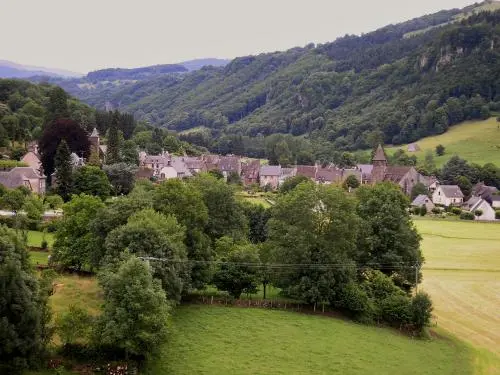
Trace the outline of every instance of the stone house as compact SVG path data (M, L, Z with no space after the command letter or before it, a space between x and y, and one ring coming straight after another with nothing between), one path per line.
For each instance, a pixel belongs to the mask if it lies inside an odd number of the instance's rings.
M259 176L260 182L260 186L263 187L267 185L271 186L272 189L277 189L279 186L279 181L281 174L281 166L271 166L265 165L260 167Z
M30 167L16 167L8 171L4 172L0 172L0 184L6 187L11 189L19 187L24 186L34 193L40 194L44 194L46 191L46 177Z
M252 160L245 163L242 163L242 170L241 174L242 180L245 186L246 186L259 183L260 160Z
M418 195L411 203L411 207L421 207L425 205L427 209L428 213L429 212L435 207L435 205L430 198L426 195L420 194L422 195Z
M460 206L463 204L463 200L464 196L460 189L457 185L439 185L433 193L432 198L433 203L442 205L447 206Z

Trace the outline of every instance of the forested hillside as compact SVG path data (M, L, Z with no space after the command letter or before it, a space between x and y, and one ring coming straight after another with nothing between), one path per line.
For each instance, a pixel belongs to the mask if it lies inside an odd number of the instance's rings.
M73 93L98 108L107 102L131 112L137 118L181 132L188 130L185 139L220 152L245 153L252 156L265 156L267 136L278 133L301 137L296 139L280 136L291 149L294 141L317 158L328 159L330 150L354 150L368 148L379 142L400 144L414 141L424 136L443 133L452 125L467 119L486 118L500 107L500 70L497 65L500 54L500 12L478 12L484 9L494 9L499 3L488 2L466 8L439 12L396 25L391 25L361 36L346 36L328 44L291 49L287 51L237 58L223 68L207 67L184 75L164 75L125 85L110 85L106 90L80 89Z

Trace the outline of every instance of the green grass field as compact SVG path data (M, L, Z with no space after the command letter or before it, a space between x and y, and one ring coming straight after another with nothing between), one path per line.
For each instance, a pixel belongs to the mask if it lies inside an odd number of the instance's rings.
M423 270L424 279L422 288L432 295L438 326L445 329L478 349L476 361L481 362L482 367L497 368L492 372L483 373L500 373L500 225L491 223L458 222L429 220L419 220L414 222L423 237L422 247L426 261Z
M455 154L471 162L482 164L490 162L500 165L500 123L495 120L497 119L493 117L484 121L471 121L456 125L451 127L446 133L436 136L424 138L416 142L420 147L420 151L408 154L418 156L419 163L423 161L428 150L433 152L437 166L441 166ZM435 153L435 148L439 143L446 147L445 155L439 157ZM402 145L395 147L390 147L386 148L386 152L390 154L394 153L397 149L402 149L407 152L407 145Z
M441 374L472 374L472 357L468 349L458 342L451 339L438 339L430 341L414 340L387 329L364 326L341 320L288 312L238 308L193 305L178 307L173 318L171 337L161 356L149 364L145 374L149 375L214 374Z
M266 208L268 208L272 205L265 199L265 195L262 193L250 194L246 192L239 192L235 195L240 199L242 199L252 203L261 205Z
M40 247L43 240L44 234L43 232L39 231L28 231L27 241L27 245L29 246ZM45 240L47 241L49 248L53 246L54 241L54 237L53 233L45 233Z

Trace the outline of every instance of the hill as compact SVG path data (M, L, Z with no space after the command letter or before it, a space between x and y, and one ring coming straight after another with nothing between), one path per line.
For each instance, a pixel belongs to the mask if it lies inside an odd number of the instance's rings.
M39 67L35 66L24 65L5 60L0 60L0 78L25 78L42 75L42 76L63 77L74 77L81 76L82 74L61 69Z
M423 138L417 142L420 151L408 154L417 156L418 160L424 160L425 154L429 151L433 152L436 164L439 168L454 155L458 155L462 158L472 163L476 163L482 165L486 163L493 163L500 166L500 131L499 127L500 123L493 117L487 120L477 121L470 121L459 124L452 127L445 133L440 135ZM407 152L407 144L393 147L388 147L384 150L390 155L400 148ZM440 144L445 145L446 153L442 156L435 155L435 147Z
M217 374L328 374L336 373L351 374L379 373L388 374L472 374L471 355L466 348L457 342L444 340L423 341L415 340L382 328L366 327L340 320L280 311L202 306L180 306L174 316L171 338L162 355L146 369L146 374L192 374L196 373Z
M180 62L181 63L178 64L183 66L190 71L193 71L198 70L205 66L206 66L222 67L226 65L231 61L227 59L209 58L200 58L202 59L197 59Z
M461 9L447 10L383 28L360 36L349 35L322 45L311 45L286 51L236 58L224 67L207 67L185 74L163 75L127 84L107 84L105 88L86 87L62 82L69 91L94 106L103 107L106 102L134 113L135 117L177 131L203 126L211 131L207 144L200 144L215 150L222 149L226 152L239 152L243 142L245 154L257 157L268 157L257 136L266 137L273 134L287 134L309 140L307 146L317 159L331 159L333 150L349 150L368 149L377 143L402 144L414 141L426 136L444 133L450 126L468 119L486 118L500 107L500 75L497 64L500 54L500 12L478 12L495 3L484 3ZM411 37L407 34L425 29Z

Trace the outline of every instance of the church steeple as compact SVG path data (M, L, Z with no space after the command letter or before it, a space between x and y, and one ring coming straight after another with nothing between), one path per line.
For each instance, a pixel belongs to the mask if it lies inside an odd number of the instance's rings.
M381 144L379 144L372 159L372 164L375 166L387 166L388 163L387 160L384 150Z

